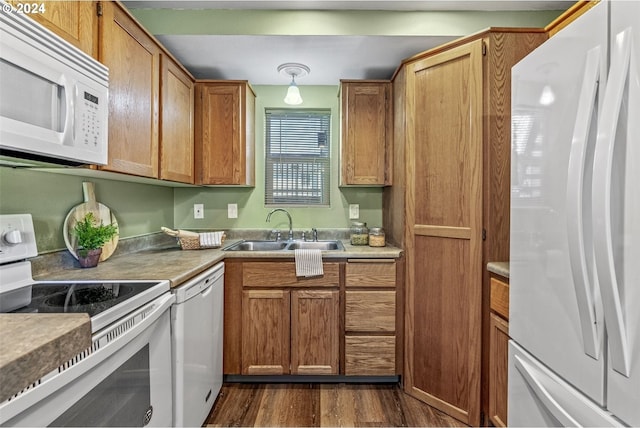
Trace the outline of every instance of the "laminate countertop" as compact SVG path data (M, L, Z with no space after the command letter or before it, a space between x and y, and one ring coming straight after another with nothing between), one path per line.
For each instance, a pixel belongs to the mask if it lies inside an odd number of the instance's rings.
M83 280L87 279L114 280L131 279L138 280L169 280L172 288L179 286L186 281L219 262L229 258L237 258L252 259L261 258L294 259L294 251L226 251L222 249L238 241L228 241L222 248L193 250L182 250L176 246L149 249L127 254L115 255L93 268L82 269L77 267L67 267L57 270L53 269L40 274L34 272L34 280ZM322 251L323 259L378 258L397 258L401 256L403 250L392 246L379 247L359 246L354 246L347 241L342 241L345 251Z
M6 314L0 316L0 401L4 400L70 359L91 345L91 333L90 320L87 314ZM176 246L147 249L130 253L115 255L100 263L97 267L84 269L76 266L50 266L41 272L33 272L34 280L169 280L172 288L177 287L217 263L229 258L255 259L260 258L280 258L294 260L293 251L225 251L221 249L183 250ZM323 251L323 258L333 260L359 258L399 258L403 250L392 246L381 247L353 246L347 241L342 241L346 251ZM236 242L228 241L223 248Z
M82 351L91 346L91 326L89 314L0 314L0 380L0 402L5 400L69 360Z
M487 265L487 269L488 271L496 274L506 278L509 278L509 262L489 262Z

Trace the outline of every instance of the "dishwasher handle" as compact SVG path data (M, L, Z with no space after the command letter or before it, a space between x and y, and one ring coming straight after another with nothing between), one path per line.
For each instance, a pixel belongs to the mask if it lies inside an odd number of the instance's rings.
M206 284L205 288L201 289L200 296L203 298L207 297L213 290L216 283L212 282L207 285Z
M188 281L184 284L175 289L177 299L176 303L181 303L186 301L199 295L205 296L209 294L216 284L223 286L224 268L224 263L220 263L200 274Z

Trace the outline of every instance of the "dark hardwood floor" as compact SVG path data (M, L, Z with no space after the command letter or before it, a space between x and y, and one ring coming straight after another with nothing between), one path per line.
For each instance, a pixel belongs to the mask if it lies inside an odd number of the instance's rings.
M260 384L226 383L223 387L205 425L221 427L402 427L462 427L466 425L407 395L397 385L381 384L313 384L309 383L295 384Z

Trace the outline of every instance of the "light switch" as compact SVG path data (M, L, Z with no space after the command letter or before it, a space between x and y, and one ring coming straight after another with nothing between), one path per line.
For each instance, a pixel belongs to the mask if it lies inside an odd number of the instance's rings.
M359 204L350 204L349 207L349 218L352 219L358 219L359 217Z
M228 218L232 219L233 218L234 219L238 217L238 211L237 204L228 204Z
M202 204L194 204L194 219L203 219L204 217L204 205Z

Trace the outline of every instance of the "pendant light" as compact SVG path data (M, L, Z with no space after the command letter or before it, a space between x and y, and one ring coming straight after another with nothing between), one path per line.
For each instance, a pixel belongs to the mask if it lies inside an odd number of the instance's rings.
M287 93L284 99L284 102L289 105L298 105L302 104L303 100L300 94L300 92L295 80L296 77L304 77L310 72L310 68L305 65L297 63L284 63L278 67L278 72L286 75L291 76L291 82L287 90Z

